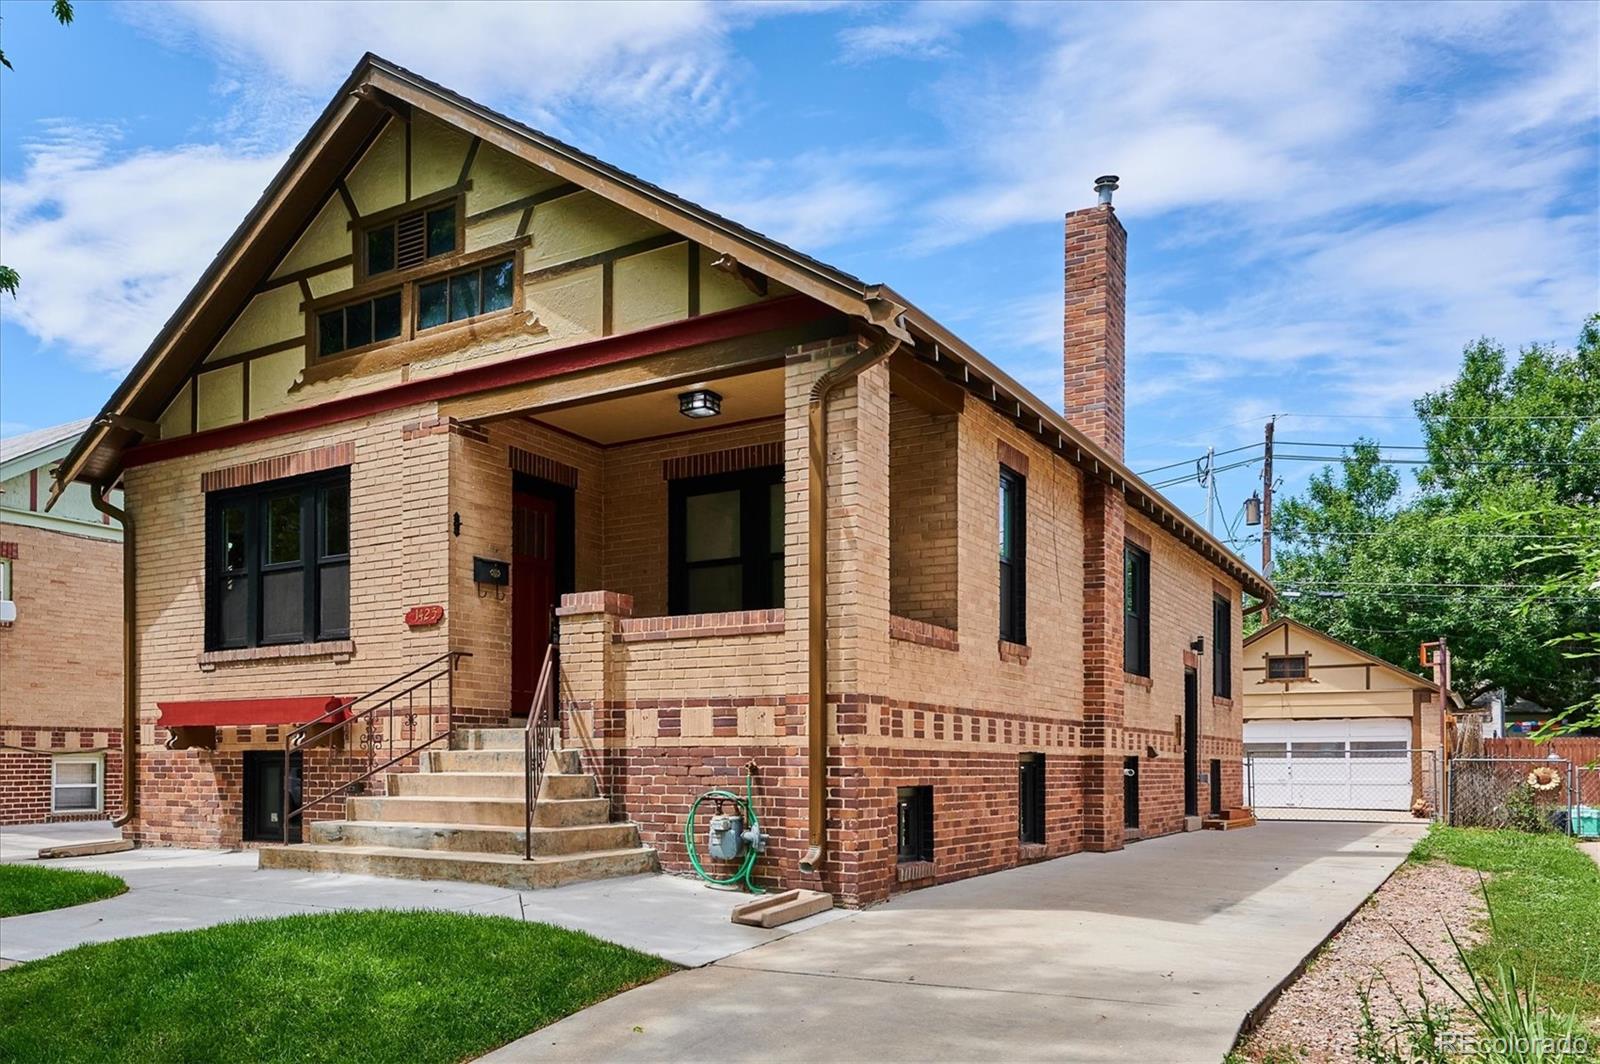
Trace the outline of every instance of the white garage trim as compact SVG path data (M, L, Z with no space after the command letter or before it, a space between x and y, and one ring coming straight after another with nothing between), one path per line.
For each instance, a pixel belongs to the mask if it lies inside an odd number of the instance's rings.
M1251 801L1259 808L1382 810L1408 810L1413 800L1413 758L1410 754L1411 720L1400 718L1337 718L1333 719L1244 722L1244 749L1250 773Z

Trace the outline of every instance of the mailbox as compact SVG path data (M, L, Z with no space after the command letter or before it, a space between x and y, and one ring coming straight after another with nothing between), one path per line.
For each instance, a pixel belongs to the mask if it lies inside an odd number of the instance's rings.
M486 584L496 586L505 586L509 584L510 565L507 561L478 557L474 557L474 581L479 584Z

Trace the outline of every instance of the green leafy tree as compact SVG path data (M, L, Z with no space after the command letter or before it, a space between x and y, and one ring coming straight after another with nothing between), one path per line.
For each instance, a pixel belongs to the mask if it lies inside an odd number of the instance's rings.
M1402 666L1416 669L1418 643L1444 636L1453 648L1453 686L1466 698L1499 687L1549 707L1570 706L1595 694L1595 659L1575 656L1574 633L1600 631L1600 595L1581 585L1578 527L1568 515L1593 512L1600 488L1600 327L1600 317L1586 324L1574 351L1530 346L1511 364L1503 348L1485 339L1466 347L1461 372L1449 386L1416 401L1427 450L1415 491L1408 494L1373 440L1358 441L1347 459L1314 475L1305 491L1276 508L1274 533L1282 547L1273 572L1277 586L1299 592L1282 607L1290 615Z
M14 296L20 283L20 276L14 268L0 264L0 290ZM74 9L71 0L52 0L52 14L62 26L70 25L74 18ZM14 67L4 52L0 49L0 66L14 71Z

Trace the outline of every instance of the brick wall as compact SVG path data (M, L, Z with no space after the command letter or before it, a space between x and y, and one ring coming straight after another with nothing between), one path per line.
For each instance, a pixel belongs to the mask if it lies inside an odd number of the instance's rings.
M958 420L955 415L930 413L895 395L890 403L889 484L890 506L890 611L895 615L952 628L958 627L958 545L957 496Z
M15 545L11 566L17 621L0 627L0 730L23 726L46 728L120 728L122 721L122 543L0 521L0 541ZM63 677L71 677L72 698L63 698Z
M122 814L122 730L118 728L5 728L0 732L5 748L0 748L0 824L19 824L102 819ZM52 809L52 758L49 753L74 754L97 753L103 758L102 779L102 809L90 812L55 813Z

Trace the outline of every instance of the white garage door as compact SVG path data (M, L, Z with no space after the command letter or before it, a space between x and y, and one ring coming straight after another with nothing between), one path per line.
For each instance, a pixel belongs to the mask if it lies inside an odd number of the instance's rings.
M1263 808L1406 810L1412 803L1411 759L1408 754L1412 723L1406 719L1382 718L1371 719L1343 718L1319 720L1245 722L1244 727L1245 752L1252 779L1251 802Z

